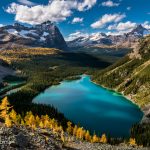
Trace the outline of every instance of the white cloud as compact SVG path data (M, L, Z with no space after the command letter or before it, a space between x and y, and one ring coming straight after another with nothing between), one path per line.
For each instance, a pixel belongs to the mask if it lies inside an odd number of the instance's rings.
M128 32L124 31L121 31L117 32L119 31L115 31L113 32L107 32L106 35L114 35L114 36L118 35L122 35Z
M72 24L79 23L83 22L83 18L75 17L74 19L73 17Z
M87 10L91 8L96 4L97 0L82 0L82 2L78 2L77 7L78 10L81 11ZM78 1L80 0L75 0Z
M143 27L149 30L150 30L150 26L149 21L145 21L142 25Z
M67 41L71 41L80 37L88 37L90 35L88 33L84 33L79 31L72 33L66 38L64 39Z
M131 11L131 7L127 7L128 12L130 9Z
M111 0L107 0L109 1L102 2L102 6L109 7L116 7L120 5L119 3L115 3Z
M130 31L138 25L135 23L130 22L132 21L128 21L124 23L123 22L117 23L119 24L110 25L108 26L108 30L113 30L122 31L129 32Z
M5 25L1 24L0 23L0 27L3 27Z
M6 12L13 14L15 14L15 20L24 23L35 24L39 24L46 21L58 22L66 20L67 17L71 16L72 12L72 10L85 11L89 9L94 5L95 5L97 0L83 0L79 2L78 0L67 1L65 0L56 0L52 1L50 0L48 5L42 5L30 6L21 5L14 3L11 4L6 10Z
M25 5L32 6L36 5L36 3L34 3L28 0L18 0L18 2Z
M106 14L104 15L100 18L101 19L97 21L92 24L91 25L92 28L103 28L106 24L114 22L116 23L120 21L127 16L124 14Z

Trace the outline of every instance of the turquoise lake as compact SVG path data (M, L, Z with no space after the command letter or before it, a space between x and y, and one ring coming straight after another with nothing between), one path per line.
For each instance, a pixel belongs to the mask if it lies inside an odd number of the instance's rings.
M86 129L90 130L93 134L94 130L98 134L104 133L109 134L114 137L124 137L129 136L131 126L135 123L138 123L142 118L143 114L139 108L124 97L120 94L106 89L91 82L90 77L86 75L82 75L80 79L72 81L63 81L58 85L52 86L44 91L44 92L35 97L33 101L34 103L47 104L53 105L55 107L61 112L64 113L65 116L76 124L79 124Z

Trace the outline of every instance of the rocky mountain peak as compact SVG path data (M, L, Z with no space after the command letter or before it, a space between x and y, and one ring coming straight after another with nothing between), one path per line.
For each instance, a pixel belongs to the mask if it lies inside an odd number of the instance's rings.
M145 28L140 24L139 24L130 32L126 33L122 35L123 34L117 35L107 35L104 33L94 33L90 35L87 37L83 37L81 36L76 38L76 39L67 42L69 47L74 47L91 46L96 46L94 45L103 46L115 46L129 48L131 48L135 45L133 44L137 44L139 39L150 34L150 31Z
M1 33L0 34L0 49L9 49L13 47L45 47L52 48L67 49L67 45L61 33L57 27L56 25L49 21L33 26L28 27L20 24L18 23L13 24L15 25L8 25L0 28Z
M134 34L139 36L143 36L147 33L148 35L149 31L140 24L136 26L129 34Z
M46 21L48 22L44 22L41 24L36 25L35 28L45 31L52 30L53 30L57 27L50 21Z

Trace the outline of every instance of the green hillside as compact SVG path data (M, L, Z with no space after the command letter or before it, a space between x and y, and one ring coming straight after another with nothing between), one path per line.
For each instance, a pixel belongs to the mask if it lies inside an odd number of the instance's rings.
M140 40L140 44L129 54L127 55L122 59L113 65L107 68L102 71L100 71L94 75L93 80L97 83L109 88L116 90L123 93L123 94L127 96L133 100L140 106L144 106L150 102L150 53L150 36Z

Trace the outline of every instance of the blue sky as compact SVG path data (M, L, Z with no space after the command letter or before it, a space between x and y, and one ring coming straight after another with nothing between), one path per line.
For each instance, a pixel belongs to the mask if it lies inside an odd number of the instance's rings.
M28 24L35 24L40 23L43 21L50 20L56 23L65 37L73 33L83 34L87 33L89 34L97 32L116 33L123 33L128 31L135 27L138 24L143 24L146 28L150 29L150 0L65 0L67 1L61 0L30 0L0 0L0 24L6 25L7 24L12 24L17 21L18 22Z

